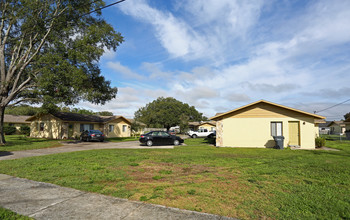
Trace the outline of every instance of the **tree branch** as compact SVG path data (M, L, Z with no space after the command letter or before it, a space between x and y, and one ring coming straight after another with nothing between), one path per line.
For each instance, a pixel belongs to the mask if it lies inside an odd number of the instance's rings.
M15 106L16 105L22 102L34 101L38 101L41 99L35 98L26 98L19 100L13 103L6 105L9 107Z
M5 99L4 103L0 103L3 104L5 104L5 106L9 104L8 103L12 100L21 92L25 89L27 88L30 88L30 86L28 87L27 85L32 79L32 77L28 77L23 83L22 81L22 84L18 86L18 88L14 90L14 87L13 89L6 99Z

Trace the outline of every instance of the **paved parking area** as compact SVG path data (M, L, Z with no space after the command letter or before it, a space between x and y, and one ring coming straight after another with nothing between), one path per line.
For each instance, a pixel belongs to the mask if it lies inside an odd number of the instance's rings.
M22 151L4 152L0 152L0 160L8 160L29 157L46 155L59 153L70 152L89 150L98 149L172 149L175 147L171 145L165 146L154 146L150 147L142 145L141 146L139 141L117 142L77 142L74 141L70 142L62 142L63 146L56 147Z

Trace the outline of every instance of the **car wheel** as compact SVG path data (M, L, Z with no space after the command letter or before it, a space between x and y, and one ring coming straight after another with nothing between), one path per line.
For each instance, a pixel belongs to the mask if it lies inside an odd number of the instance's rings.
M197 135L193 134L195 135L192 135L192 138L197 138Z
M180 144L179 140L174 140L174 145L176 146Z
M152 140L147 140L146 145L148 146L152 146L153 144Z

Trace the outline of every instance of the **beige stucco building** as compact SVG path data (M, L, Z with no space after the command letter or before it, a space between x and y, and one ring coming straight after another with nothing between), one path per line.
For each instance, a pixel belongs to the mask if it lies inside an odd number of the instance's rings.
M79 138L82 131L87 130L99 130L103 132L108 138L115 137L131 137L131 122L123 116L103 116L87 115L72 113L63 112L59 112L54 114L46 114L33 116L27 119L27 121L31 122L31 131L30 136L39 138L62 139Z
M192 130L207 129L209 131L214 131L216 128L216 122L214 121L205 121L201 122L189 122L189 128Z
M216 146L221 147L248 147L271 148L275 147L275 142L272 136L284 136L284 147L291 146L295 146L304 149L315 149L315 137L319 135L318 123L323 123L325 118L325 117L284 106L263 100L261 100L227 112L219 114L210 119L216 121Z

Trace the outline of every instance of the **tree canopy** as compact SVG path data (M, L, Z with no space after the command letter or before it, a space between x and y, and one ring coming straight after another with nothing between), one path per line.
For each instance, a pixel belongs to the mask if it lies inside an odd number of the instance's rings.
M98 62L105 50L114 50L123 40L121 34L115 31L101 16L101 10L96 10L105 5L104 0L48 0L42 1L22 0L0 1L0 119L0 145L5 143L2 130L4 110L9 104L13 105L21 102L42 103L44 108L49 109L55 108L55 104L62 103L71 105L83 100L98 104L103 104L116 96L117 88L113 87L100 73Z
M46 113L46 110L39 107L35 107L28 105L23 104L21 105L8 107L5 111L5 114L17 115L21 115L32 116L38 113ZM81 108L72 108L68 107L64 106L66 107L57 107L56 111L61 112L68 112L82 114L89 115L108 116L113 116L113 113L108 111L94 112L94 111Z
M349 112L345 114L344 117L345 120L349 118L350 116L350 112Z
M207 119L202 114L196 110L194 106L191 106L186 103L183 103L171 97L163 98L165 97L159 97L159 98L150 103L136 111L134 115L135 120L145 123L149 127L160 127L169 129L170 127L180 125L181 129L182 130L188 126L188 122L193 121L201 121Z

